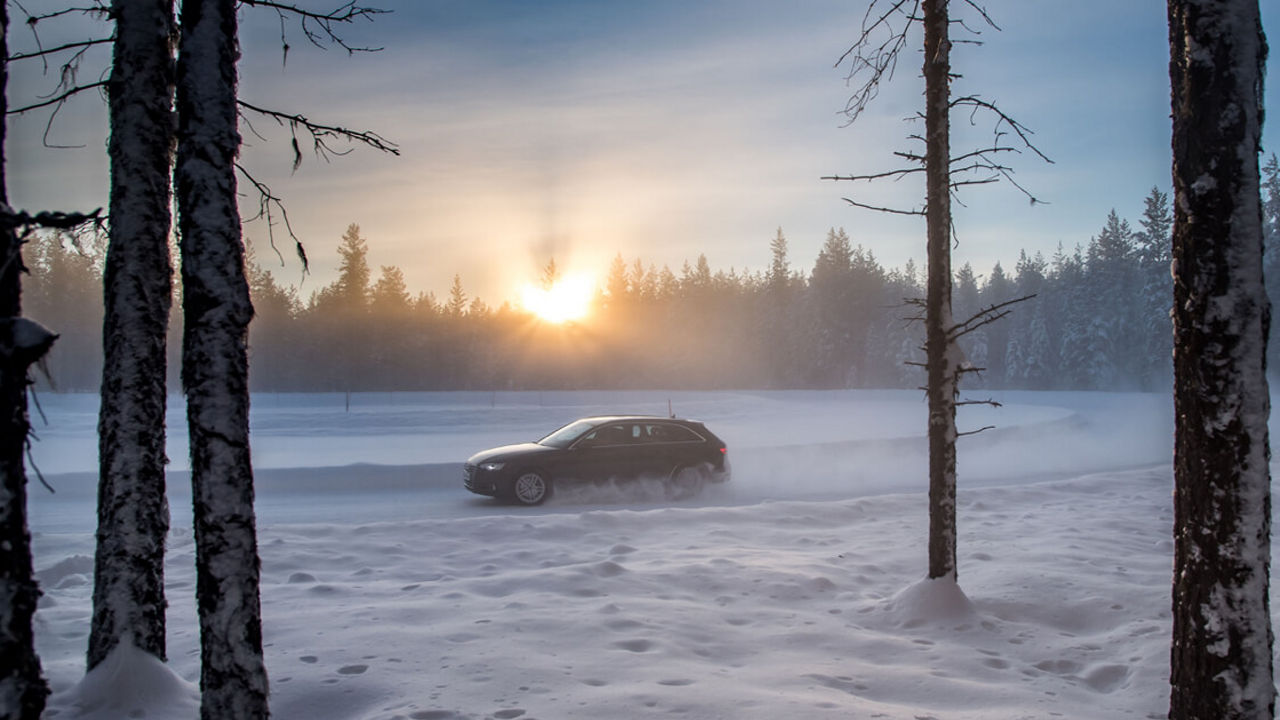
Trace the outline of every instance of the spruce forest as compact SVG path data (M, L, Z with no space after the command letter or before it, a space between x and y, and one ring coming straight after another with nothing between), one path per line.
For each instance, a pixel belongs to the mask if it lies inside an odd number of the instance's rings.
M260 251L250 262L249 273L255 316L249 336L253 391L530 390L547 389L904 388L922 385L923 336L911 299L923 297L923 275L911 261L901 268L884 268L866 246L843 228L830 230L811 269L796 266L783 228L770 242L773 263L763 271L714 270L703 255L676 270L617 255L602 280L592 314L579 323L544 325L519 307L490 305L467 292L464 278L456 277L448 293L411 295L399 268L377 263L377 238L364 238L354 223L341 238L339 278L305 297L279 281ZM987 307L1024 297L1007 317L961 339L967 363L984 370L966 380L969 388L1048 390L1167 390L1171 383L1170 258L1171 213L1167 194L1153 187L1135 223L1110 211L1094 236L1071 247L1058 246L1051 254L1024 250L1012 264L979 269L964 263L954 278L955 317L962 320ZM47 233L32 240L26 253L33 270L25 288L29 315L63 333L47 362L48 382L56 391L95 391L100 379L102 247L94 239ZM1263 167L1265 262L1272 305L1280 303L1280 168L1274 154ZM175 388L182 319L175 312L170 325L170 382ZM1277 369L1280 343L1270 343L1269 367ZM543 274L554 280L554 258Z

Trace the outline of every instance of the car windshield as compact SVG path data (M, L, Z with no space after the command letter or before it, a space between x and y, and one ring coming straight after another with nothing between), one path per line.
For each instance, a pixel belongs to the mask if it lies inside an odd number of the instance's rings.
M585 420L578 420L559 429L539 440L538 444L559 449L565 449L580 436L594 427L596 423Z

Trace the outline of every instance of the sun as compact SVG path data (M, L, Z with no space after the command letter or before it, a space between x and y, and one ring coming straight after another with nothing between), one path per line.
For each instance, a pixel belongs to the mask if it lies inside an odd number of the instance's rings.
M557 279L549 288L527 285L521 291L522 306L529 312L548 323L559 324L582 319L589 313L595 285L585 276L579 275L568 275Z

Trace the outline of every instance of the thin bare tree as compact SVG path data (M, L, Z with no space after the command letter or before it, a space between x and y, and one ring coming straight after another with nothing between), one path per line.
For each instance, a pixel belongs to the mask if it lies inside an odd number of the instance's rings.
M27 478L24 457L30 430L27 397L29 367L43 358L58 337L42 325L22 316L22 274L26 271L22 257L25 230L34 227L71 228L97 219L97 214L27 213L13 210L8 203L4 152L5 126L0 122L0 720L38 720L43 711L49 691L34 644L33 621L40 593L33 571L30 534L27 519ZM6 58L0 71L0 118L6 113L9 69L7 35L9 20L7 3L0 2L0 58Z
M959 24L973 35L973 27L951 16L948 0L872 0L864 17L861 34L836 65L850 65L849 80L859 83L844 110L852 123L892 77L917 25L923 30L923 76L925 84L925 110L915 118L924 122L924 134L910 137L924 144L924 152L895 152L908 166L880 173L827 176L828 180L873 181L923 174L926 183L924 208L894 208L845 198L850 205L887 213L922 216L926 219L927 253L926 298L907 302L922 308L926 339L926 392L928 403L929 491L928 578L957 578L956 544L956 440L961 436L956 423L956 407L961 404L997 404L990 400L961 401L958 393L962 375L983 370L965 363L957 340L1009 314L1009 306L1027 297L993 305L958 323L953 317L951 301L952 276L950 251L954 236L951 201L954 194L964 187L1007 180L1026 193L1011 177L1011 168L999 160L1001 154L1028 150L1048 161L1030 141L1030 132L993 103L975 95L952 97L951 26ZM950 115L956 109L992 115L994 124L992 145L957 155L951 154ZM996 28L988 12L972 0L962 0L983 24Z
M42 712L49 692L34 645L33 619L40 593L34 576L28 523L24 451L30 429L27 402L28 368L50 348L56 336L37 324L21 317L21 275L24 270L17 228L6 222L0 229L0 688L0 720L37 720ZM9 214L5 165L3 156L5 125L0 122L0 209ZM7 58L8 4L0 1L0 51ZM0 108L7 108L8 61L0 71Z

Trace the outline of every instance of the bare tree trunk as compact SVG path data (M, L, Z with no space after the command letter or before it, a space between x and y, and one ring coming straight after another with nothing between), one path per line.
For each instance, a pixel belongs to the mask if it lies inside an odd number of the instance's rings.
M0 720L37 720L42 713L49 692L34 645L33 620L40 592L34 577L27 516L26 480L23 453L29 426L26 394L28 366L37 358L22 327L30 322L21 319L21 245L13 227L0 227ZM5 125L0 122L0 209L8 213L7 190L3 153ZM0 2L0 57L7 57L8 4ZM0 69L0 118L7 108L7 62ZM46 332L44 339L51 343L53 337Z
M929 578L956 577L956 404L958 373L955 360L955 346L949 337L953 323L951 305L951 197L949 124L950 104L950 60L948 0L925 0L923 4L926 152L927 287L925 328L926 332L929 466Z
M21 318L21 244L13 227L0 227L0 720L37 720L44 708L49 689L42 676L41 665L34 646L33 620L40 592L34 578L27 515L26 479L23 454L29 426L26 396L28 366L35 358L21 348L29 343L19 341ZM7 213L7 188L3 158L4 125L0 122L0 204ZM7 57L8 4L0 3L0 56ZM7 66L6 62L0 70L0 118L7 107Z
M124 639L162 660L166 659L165 632L164 555L170 515L165 493L166 338L172 291L168 240L171 228L170 189L173 153L174 25L172 0L114 0L111 12L116 24L113 65L109 84L111 127L109 154L111 161L110 231L104 278L103 372L99 426L100 466L92 625L88 649L88 668L93 669Z
M1258 155L1261 129L1262 75L1266 52L1257 0L1169 0L1173 133L1173 176L1176 201L1173 236L1176 430L1175 435L1175 540L1170 719L1272 719L1275 702L1268 589L1270 549L1269 398L1264 359L1270 311L1263 284Z
M268 684L263 660L253 481L248 432L249 395L248 390L247 329L253 313L246 282L234 163L241 142L237 129L236 83L237 41L236 0L184 0L181 19L182 33L178 70L179 143L175 175L181 240L184 318L183 379L188 405L197 565L197 597L202 639L202 719L233 720L268 717Z

